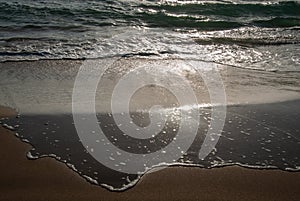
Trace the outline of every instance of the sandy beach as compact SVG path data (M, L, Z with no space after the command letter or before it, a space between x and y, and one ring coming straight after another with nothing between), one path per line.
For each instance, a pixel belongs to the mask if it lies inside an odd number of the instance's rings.
M99 186L93 185L88 182L66 166L66 165L48 157L36 160L27 160L26 153L32 148L29 144L22 142L11 132L1 127L0 130L0 169L0 200L26 200L30 201L55 200L130 200L194 200L216 200L220 201L231 200L294 200L296 201L300 199L300 193L299 189L300 181L300 172L289 172L277 170L257 170L238 167L228 167L209 169L205 169L194 167L170 167L160 171L144 175L137 185L130 189L124 192L111 192ZM6 108L1 108L0 113L2 117L5 116L14 115L13 111Z

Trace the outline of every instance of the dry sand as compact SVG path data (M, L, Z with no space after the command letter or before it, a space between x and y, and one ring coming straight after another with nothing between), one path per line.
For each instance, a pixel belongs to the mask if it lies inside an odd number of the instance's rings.
M145 175L137 185L130 189L124 192L111 192L99 186L93 185L89 183L65 165L52 158L44 158L36 160L28 160L25 153L30 150L30 145L20 141L12 132L0 127L0 200L21 201L66 200L70 200L74 201L79 200L147 200L206 200L204 201L216 200L220 201L225 200L282 200L296 201L300 200L300 172L287 172L276 170L257 170L238 167L229 167L210 169L206 169L187 167L172 167L164 169L160 171ZM14 115L9 109L0 108L0 116Z

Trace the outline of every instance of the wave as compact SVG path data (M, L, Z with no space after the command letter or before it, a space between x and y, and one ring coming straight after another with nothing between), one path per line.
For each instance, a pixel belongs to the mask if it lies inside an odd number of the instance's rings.
M216 44L229 45L237 45L247 47L267 46L275 46L284 45L295 44L299 44L300 42L299 40L291 39L278 39L270 40L270 38L220 38L216 37L214 38L202 39L196 38L195 40L198 44L203 45L212 45Z
M215 3L209 3L205 1L200 4L195 3L185 4L142 3L144 4L120 1L113 3L108 1L93 3L91 2L79 3L72 5L61 3L57 5L50 4L26 3L22 2L14 3L0 2L0 24L4 23L7 27L1 27L0 30L7 29L14 27L26 29L36 29L71 30L80 31L81 28L86 29L89 28L84 26L110 26L133 25L156 27L170 27L174 28L178 27L197 28L205 30L218 29L229 29L247 25L271 27L284 27L299 26L300 14L300 4L297 2L281 2L272 4L252 3L244 3L240 4L219 2Z

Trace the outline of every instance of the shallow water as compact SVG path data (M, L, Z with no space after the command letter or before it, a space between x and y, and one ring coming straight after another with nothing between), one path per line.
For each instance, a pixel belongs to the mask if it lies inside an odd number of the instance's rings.
M210 108L200 108L201 122L198 132L190 148L177 159L172 162L167 162L169 157L177 151L161 152L160 158L166 158L164 165L191 165L207 168L220 167L230 165L240 165L244 167L270 169L274 168L291 171L300 171L300 128L298 123L300 119L299 100L280 103L240 106L231 106L227 108L227 116L223 131L219 133L220 139L215 148L205 159L199 159L198 155L211 120ZM2 124L14 131L20 139L33 145L33 149L26 155L30 159L35 159L46 156L53 157L66 164L90 182L103 186L112 190L124 190L135 184L141 175L122 173L122 168L128 164L118 161L122 154L109 149L105 150L110 154L108 160L117 167L120 171L113 170L100 163L87 152L88 147L83 147L75 129L72 114L62 114L60 115L24 115L8 120L1 120ZM179 123L176 121L165 126L159 134L154 137L144 140L138 140L123 133L115 123L111 114L98 114L99 124L111 144L127 152L138 154L148 154L161 149L166 146L174 140L181 141L186 141L194 136L189 131L185 131L185 138L175 139ZM99 137L98 146L105 146L104 142ZM138 167L138 161L127 161L127 163L135 163ZM144 165L145 171L153 166ZM137 121L143 121L140 115ZM132 116L141 114L131 114Z

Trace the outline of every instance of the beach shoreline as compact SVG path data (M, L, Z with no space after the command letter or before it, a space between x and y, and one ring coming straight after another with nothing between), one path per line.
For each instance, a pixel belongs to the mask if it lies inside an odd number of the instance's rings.
M1 143L0 200L57 200L163 200L278 200L300 200L300 193L297 187L300 183L300 173L271 169L252 169L235 166L208 169L197 167L169 167L163 170L144 175L136 184L123 192L112 192L103 187L91 184L84 178L70 168L64 163L50 157L45 157L34 160L27 160L26 155L33 147L27 143L23 142L15 136L13 132L1 127L0 131ZM7 108L15 106L22 118L27 115L32 116L37 119L39 115L59 114L66 108L65 103L69 104L75 75L83 61L75 60L59 60L55 61L48 60L44 61L16 62L1 63L2 91L1 101L7 107L0 107L0 117L12 117L16 115L15 111ZM267 105L259 108L259 110L269 108L267 111L271 112L273 101L278 103L299 98L297 83L300 79L298 74L269 72L256 72L252 70L223 67L221 72L229 102L239 105L231 112L247 113L247 109L242 109L245 105L256 110L255 104L263 103ZM202 83L194 78L192 72L186 72L186 76L190 77L196 86ZM297 101L289 106L293 108L285 112L297 110ZM134 60L126 59L124 70ZM277 108L274 114L282 114L282 108ZM18 74L19 67L23 69L22 73ZM140 99L143 104L149 100ZM203 95L200 89L199 98ZM71 110L68 105L67 112ZM209 100L204 98L204 103ZM13 71L16 75L9 72ZM259 119L264 120L263 116Z
M0 200L75 200L185 200L293 200L300 200L300 194L298 187L300 184L300 172L290 172L270 169L264 170L243 168L238 166L207 169L196 167L170 167L153 173L149 173L143 176L139 182L133 187L123 192L112 192L102 187L88 183L85 179L69 168L64 164L52 158L47 157L35 160L27 160L26 153L32 148L29 144L22 142L10 131L1 127L0 130L1 167L0 176ZM15 114L7 108L1 108L0 113L2 117Z

